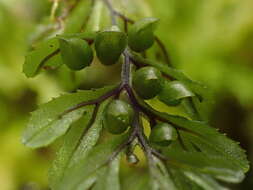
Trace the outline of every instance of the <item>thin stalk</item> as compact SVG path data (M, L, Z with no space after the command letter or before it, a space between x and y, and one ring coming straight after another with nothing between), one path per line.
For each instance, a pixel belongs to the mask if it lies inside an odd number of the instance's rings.
M141 116L140 117L140 112L144 113L149 119L150 119L151 123L156 123L155 118L158 116L151 111L147 109L143 105L138 102L138 98L136 98L131 85L130 79L131 79L130 54L127 49L123 52L124 58L124 63L122 64L121 79L121 84L116 88L110 91L96 99L80 103L64 111L61 116L65 114L85 106L90 105L94 105L99 106L100 103L113 96L117 97L122 90L126 90L130 100L135 112L134 119L132 125L133 128L129 136L126 141L121 144L111 155L105 163L106 164L116 158L118 154L136 139L137 139L139 143L142 147L147 158L150 168L155 167L154 156L162 160L166 160L166 158L157 151L152 148L149 144L147 139L143 131L143 127L140 120ZM115 11L109 0L103 0L110 12L111 16L112 24L117 24L115 16L119 16L129 22L133 22L126 17Z
M53 21L54 21L55 17L56 11L59 5L59 0L54 0L53 3L51 10L50 20Z
M115 10L109 1L110 0L104 0L106 4L109 9L110 12L112 16L112 23L116 23L115 15L122 19L125 23L125 31L129 30L128 29L127 23L134 24L135 22L134 20L130 18ZM163 43L160 39L159 37L155 36L155 41L161 50L164 56L166 62L169 66L173 66L171 64L170 57L165 45Z
M154 159L152 154L152 150L146 139L145 135L143 131L143 127L140 120L139 112L136 112L135 115L135 117L133 122L133 126L136 127L137 131L137 135L136 133L139 142L143 149L148 161L148 166L149 164L150 168L155 167Z
M123 85L130 85L130 74L131 70L130 65L130 58L128 52L127 54L127 50L125 50L124 55L124 63L122 64L121 79L123 81L121 81Z
M121 92L122 88L123 89L121 85L119 86L113 90L108 92L105 94L96 99L88 101L82 102L64 111L60 116L61 117L66 114L73 111L85 106L90 105L99 104L105 100L115 95L116 95Z
M111 15L111 19L112 25L117 25L116 17L115 16L115 12L109 0L103 0L109 10Z

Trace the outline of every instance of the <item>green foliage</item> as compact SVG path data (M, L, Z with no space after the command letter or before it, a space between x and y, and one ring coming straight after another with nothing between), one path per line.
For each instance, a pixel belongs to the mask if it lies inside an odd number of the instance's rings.
M43 105L37 110L33 112L29 122L27 130L24 132L22 142L28 146L33 147L38 147L45 146L53 142L57 138L65 133L73 122L79 119L82 115L85 112L86 108L81 108L81 109L70 112L63 115L64 111L73 106L80 103L85 100L88 101L95 99L99 97L112 88L113 87L101 88L103 89L84 91L80 91L74 94L69 94L63 95Z
M78 146L80 146L82 139L87 134L83 134L84 129L87 133L88 126L92 116L92 110L90 110L84 116L74 123L72 127L67 133L64 137L64 141L61 148L60 149L57 154L57 156L49 172L49 182L51 187L54 188L59 183L65 172L65 169L69 167L70 163L73 162L74 158L73 156L76 154ZM86 151L90 149L93 146L86 146ZM97 131L95 131L96 135Z
M52 39L47 40L37 45L37 47L26 55L25 62L23 66L23 71L26 75L28 77L33 77L38 73L42 66L43 66L46 64L51 67L57 67L61 65L62 63L60 58L59 60L60 55L57 55L52 62L48 63L48 62L52 60L51 55L58 53L59 43L57 39L56 38L52 38Z
M56 69L63 63L73 70L80 70L90 65L93 58L92 51L89 45L94 43L97 57L100 62L105 65L115 64L123 56L120 84L114 86L110 86L94 90L83 90L63 95L41 106L37 111L33 112L27 128L23 136L23 144L35 148L47 146L62 136L63 143L50 170L49 180L52 190L97 190L108 189L112 190L129 189L171 190L206 189L225 189L215 179L231 183L239 183L244 179L244 175L250 169L245 153L238 144L211 127L201 118L202 108L210 101L210 97L205 86L188 78L181 71L159 61L150 59L149 54L138 54L131 51L140 52L144 51L151 47L155 41L160 45L160 50L164 57L168 57L167 51L163 44L153 33L158 19L152 18L146 18L137 22L127 31L129 24L135 22L116 10L111 2L106 0L101 4L93 4L89 1L81 1L69 16L66 22L61 34L37 44L34 50L27 55L24 67L24 73L29 77L35 77L44 66ZM120 178L121 156L125 153L130 164L137 164L140 154L135 154L136 146L141 147L147 161L144 167L150 171L140 176L140 183L130 177L126 179L136 184L134 187L125 185ZM89 18L90 9L102 10L103 5L111 17L113 27L108 30L80 33L87 26L82 18ZM186 111L186 117L170 114L170 109L166 108L166 112L154 109L154 105L146 100L153 99L158 95L158 100L170 106L176 105L182 101ZM117 26L118 18L123 19L125 32L121 32ZM92 22L101 23L95 19L102 17L95 17L93 11ZM124 92L127 103L119 99ZM150 139L146 138L149 126L151 130ZM81 9L87 10L81 17ZM62 58L61 62L57 59L60 54ZM103 125L111 134L107 133Z
M109 190L120 190L120 183L119 174L120 160L121 159L117 158L110 163L109 163L107 167L103 168L103 171L97 176L98 178L97 182L94 187L94 190L98 190L102 189Z
M67 169L78 163L87 156L89 152L97 142L99 138L102 127L102 123L103 113L106 106L108 102L106 102L99 108L95 122L92 118L92 110L89 110L90 112L82 117L81 119L77 121L69 131L64 138L64 141L60 150L59 151L51 169L49 175L50 186L55 189L61 182L63 178L67 173Z
M88 40L90 40L94 39L95 35L96 34L89 32L85 32L87 33L79 33L59 35L53 38L48 39L41 42L42 43L35 44L35 47L27 54L25 58L25 62L23 66L23 70L24 74L28 77L35 77L43 68L45 69L49 68L53 70L59 67L64 63L71 66L70 62L76 61L76 60L72 60L74 55L72 54L78 54L78 48L75 48L74 52L68 56L65 56L66 51L70 53L70 49L66 49L67 47L70 48L70 46L66 46L66 44L61 43L61 49L60 46L59 39L68 39L69 41L73 41L73 39L80 38ZM81 44L85 47L78 47L80 48L85 52L80 54L82 55L77 60L78 62L82 62L83 60L87 63L80 63L81 65L85 64L86 65L91 62L92 58L92 53L85 41L83 42L81 42ZM61 51L65 51L64 55L62 58ZM69 56L73 56L71 60ZM79 40L79 45L80 45L80 41ZM76 68L77 66L73 67ZM63 47L64 44L64 49Z
M64 190L75 189L79 190L84 189L90 188L86 186L87 182L86 180L90 180L91 175L98 175L98 173L100 169L105 169L102 167L108 167L107 164L109 158L110 160L110 156L117 147L118 146L126 139L120 135L109 140L110 141L96 146L91 150L87 156L81 159L75 164L71 167L66 170L66 175L62 179L60 183L59 182L55 188L55 189ZM107 183L111 183L113 184L115 183L112 179L111 181L107 181ZM113 171L111 175L115 175ZM106 173L102 172L106 175L108 174ZM104 179L107 176L103 176ZM86 188L83 187L85 186Z
M220 185L214 180L210 177L204 174L199 175L190 171L185 172L181 170L177 169L171 168L171 174L173 177L176 185L178 189L186 190L190 188L190 189L197 190L205 189L208 190L228 190L228 189Z
M93 2L92 0L85 0L87 1L74 2L78 4L77 5L75 9L70 13L69 17L67 17L66 21L66 25L64 29L64 34L71 34L80 32L82 30L86 23L92 10ZM83 19L80 19L81 18Z

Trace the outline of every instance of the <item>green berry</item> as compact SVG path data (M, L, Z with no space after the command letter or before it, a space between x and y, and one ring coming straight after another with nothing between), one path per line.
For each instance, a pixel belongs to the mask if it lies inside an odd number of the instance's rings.
M107 128L110 133L116 134L120 134L127 130L127 128L131 125L133 118L134 112L130 104L127 103L121 100L112 100L108 105L105 111L103 123L105 127L106 128Z
M98 59L99 59L102 64L107 65L111 65L117 63L121 55L125 49L127 45L127 38L126 34L120 31L119 30L116 26L114 26L108 30L103 31L97 34L95 41L95 47Z
M155 40L154 31L156 27L158 20L157 18L145 18L135 23L130 29L128 33L129 41L128 43L130 48L134 51L139 52L145 51L146 50L152 46Z
M93 52L92 50L86 41L83 40L78 38L59 38L59 43L61 54L62 60L65 65L72 70L80 70L88 66L92 63L93 57Z
M147 66L149 67L144 67L136 71L136 73L134 73L133 80L133 87L136 92L141 98L145 99L149 99L153 98L162 90L164 81L162 77L162 76L161 72L157 69L153 67Z
M164 85L164 87L160 93L159 92L158 99L163 102L169 106L176 106L180 104L183 98L191 97L194 96L194 92L193 94L184 84L179 81L172 81L170 82L166 81Z
M150 142L154 143L155 144L162 146L167 146L173 141L177 140L178 136L176 129L171 125L166 123L160 123L153 127L153 130L152 128L150 136L149 138Z

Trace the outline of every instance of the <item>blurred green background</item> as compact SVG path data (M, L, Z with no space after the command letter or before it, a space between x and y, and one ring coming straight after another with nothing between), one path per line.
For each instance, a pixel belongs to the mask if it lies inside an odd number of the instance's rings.
M248 158L253 162L253 10L253 0L211 0L207 1L199 0L141 0L138 9L148 16L153 15L161 19L158 34L164 42L170 53L174 66L181 69L193 79L201 81L208 86L213 93L215 100L213 104L207 107L210 123L235 140L241 142L241 146L247 150ZM32 79L27 79L22 72L22 65L24 61L24 57L33 34L41 29L38 25L44 18L50 14L51 2L47 0L0 0L0 131L0 190L47 190L47 171L54 156L54 147L36 150L32 150L23 146L20 141L20 137L28 119L29 113L35 109L37 105L47 101L63 92L70 89L49 74L42 74ZM118 67L109 69L108 75L104 67L95 67L95 69L89 69L89 76L83 79L83 88L99 86L112 80L110 72L118 73ZM248 190L253 188L253 173L251 169L244 182L238 185L230 185L234 189Z

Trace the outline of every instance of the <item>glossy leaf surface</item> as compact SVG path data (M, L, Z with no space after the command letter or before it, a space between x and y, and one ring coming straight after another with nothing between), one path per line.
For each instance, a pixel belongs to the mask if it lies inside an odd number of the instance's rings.
M61 116L64 111L77 104L82 102L87 101L93 100L101 96L105 93L112 89L112 87L106 87L108 88L103 88L95 90L80 91L76 93L63 95L47 103L42 105L39 109L33 112L32 113L28 126L25 131L23 135L22 141L26 146L33 147L39 147L46 146L51 143L57 138L65 133L71 124L72 123L77 120L81 117L86 108L84 107L68 113Z
M107 165L107 162L110 157L110 156L121 143L125 140L125 136L116 136L118 137L111 138L108 142L101 144L98 145L91 150L87 157L84 158L67 170L66 173L69 174L65 176L55 189L56 190L60 190L81 189L83 182L87 179L97 171L102 168L102 167Z
M59 44L57 39L53 38L52 39L46 40L37 45L34 49L27 54L25 58L25 62L23 66L23 71L27 77L32 77L36 76L42 67L46 64L47 64L47 67L51 67L52 66L57 67L61 65L62 64L61 59L58 59L60 55L59 54Z
M184 84L179 81L172 81L170 82L166 81L162 90L159 94L159 97L158 95L159 100L170 106L173 106L179 104L183 98L191 97L195 96Z
M97 111L90 109L86 116L85 114L80 120L75 123L69 131L64 138L63 144L57 155L56 159L54 162L49 174L50 185L53 189L60 183L64 175L68 175L66 172L68 168L69 168L76 164L81 160L85 158L89 152L95 145L99 139L102 128L102 122L103 114L104 110L108 103L107 101L100 105ZM96 120L93 119L96 115Z

